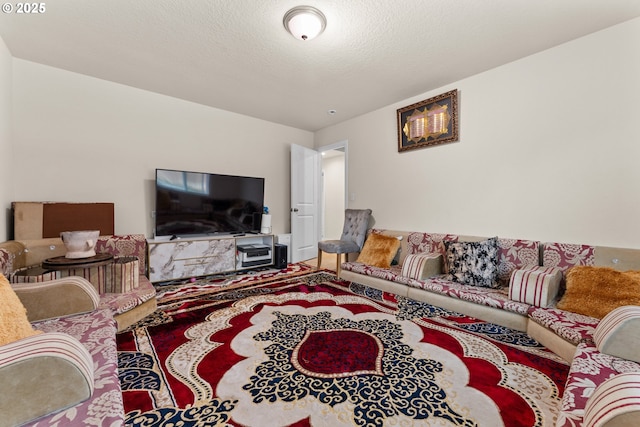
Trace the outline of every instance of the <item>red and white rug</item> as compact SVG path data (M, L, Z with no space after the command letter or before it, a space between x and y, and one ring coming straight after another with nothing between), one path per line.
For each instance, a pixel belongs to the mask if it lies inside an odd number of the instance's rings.
M339 281L329 272L299 271L292 276L256 277L255 284L246 283L233 289L223 288L166 294L157 312L131 330L118 335L120 375L128 426L366 426L545 426L554 424L568 370L567 364L524 334L425 304L387 294L350 282Z

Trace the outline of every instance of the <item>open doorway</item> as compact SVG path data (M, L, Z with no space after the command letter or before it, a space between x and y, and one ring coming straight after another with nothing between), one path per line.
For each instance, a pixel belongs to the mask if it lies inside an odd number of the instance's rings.
M329 146L321 147L317 150L321 152L321 171L322 175L321 180L320 214L321 218L320 240L339 239L341 235L344 221L344 212L347 207L347 141L343 141Z

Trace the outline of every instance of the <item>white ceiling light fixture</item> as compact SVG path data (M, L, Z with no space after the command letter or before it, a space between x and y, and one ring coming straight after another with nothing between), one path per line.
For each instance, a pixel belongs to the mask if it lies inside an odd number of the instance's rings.
M291 9L284 15L283 22L285 28L297 39L305 41L313 39L323 32L326 26L326 18L320 10L310 6L298 6Z

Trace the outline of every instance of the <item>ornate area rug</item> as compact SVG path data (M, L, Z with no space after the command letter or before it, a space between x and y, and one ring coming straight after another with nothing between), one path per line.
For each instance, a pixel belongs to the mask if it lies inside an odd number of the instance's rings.
M165 293L155 314L128 331L118 334L119 368L128 426L500 426L543 426L554 425L569 366L525 334L425 304L387 294L357 284L337 280L333 274L302 269L289 275L269 277L260 276L234 288L187 289L191 284Z

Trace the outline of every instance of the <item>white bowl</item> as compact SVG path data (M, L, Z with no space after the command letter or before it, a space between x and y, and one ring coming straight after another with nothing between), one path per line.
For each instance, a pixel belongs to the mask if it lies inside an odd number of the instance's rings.
M99 231L93 230L91 231L75 231L61 232L60 235L64 243L67 250L65 257L72 259L92 257L96 255L95 248L99 235Z

